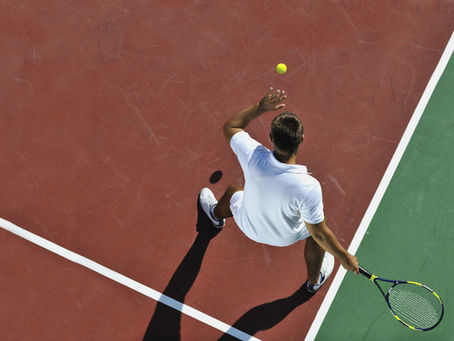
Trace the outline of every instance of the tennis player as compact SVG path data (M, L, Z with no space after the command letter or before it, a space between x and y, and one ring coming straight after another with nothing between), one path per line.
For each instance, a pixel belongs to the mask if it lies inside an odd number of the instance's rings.
M225 218L232 217L245 235L256 242L283 247L301 240L306 240L304 253L308 277L306 287L309 292L315 293L328 278L334 267L334 255L341 263L344 268L358 274L358 259L344 249L326 223L324 216L321 187L318 181L309 174L305 166L296 164L296 158L299 147L304 139L302 122L295 114L285 111L275 117L271 124L270 138L273 144L272 152L255 140L244 130L250 122L266 112L282 109L286 105L282 102L287 98L285 91L275 90L270 88L264 97L257 103L241 111L226 122L223 127L223 131L243 170L245 181L244 187L237 185L230 185L218 202L209 188L202 189L199 203L216 228L222 228L225 224Z

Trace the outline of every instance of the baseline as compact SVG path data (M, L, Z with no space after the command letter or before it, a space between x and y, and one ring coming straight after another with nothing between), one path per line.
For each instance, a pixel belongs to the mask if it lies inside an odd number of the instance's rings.
M68 260L78 264L127 287L185 314L199 321L241 340L248 340L259 341L261 340L241 331L223 322L204 313L159 292L121 274L89 259L60 246L54 243L28 231L4 219L0 218L0 227L30 242L56 254Z

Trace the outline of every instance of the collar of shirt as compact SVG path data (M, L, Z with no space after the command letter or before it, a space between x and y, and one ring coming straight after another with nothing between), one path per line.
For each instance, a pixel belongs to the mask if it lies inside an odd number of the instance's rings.
M305 174L309 174L306 166L295 164L286 164L279 161L278 161L274 155L273 151L270 150L269 152L271 156L272 163L277 167L281 169L285 169L285 171L290 173Z

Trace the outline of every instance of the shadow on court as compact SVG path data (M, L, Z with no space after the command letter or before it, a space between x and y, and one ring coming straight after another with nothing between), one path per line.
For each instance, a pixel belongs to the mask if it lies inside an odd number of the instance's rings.
M198 233L196 239L169 282L163 293L163 294L172 298L184 304L185 297L193 285L200 270L203 258L210 242L221 230L215 229L208 218L204 213L197 199L197 208L198 212L196 229ZM154 313L148 326L143 339L144 341L159 340L180 340L180 333L181 311L172 308L162 303L158 303Z
M169 282L163 293L163 294L183 303L187 294L195 281L200 270L203 258L210 242L220 231L212 227L210 220L206 217L197 199L197 206L198 212L196 228L198 233L196 239ZM259 331L272 328L280 322L297 307L310 299L313 295L307 292L304 285L290 296L257 306L249 310L234 323L233 327L245 332L250 335L254 335ZM177 310L159 302L158 303L144 336L143 341L160 340L180 340L181 310ZM226 333L219 340L235 340L237 339Z
M310 299L314 294L309 293L305 288L306 284L305 282L295 293L288 297L280 299L257 306L249 310L234 323L232 327L233 327L253 336L258 332L272 328L278 324L296 308ZM218 341L237 340L235 337L233 337L226 332Z

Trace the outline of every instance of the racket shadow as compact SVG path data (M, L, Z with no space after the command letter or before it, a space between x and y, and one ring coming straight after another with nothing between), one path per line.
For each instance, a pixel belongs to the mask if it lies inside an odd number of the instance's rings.
M210 242L221 230L213 227L210 221L203 211L197 199L197 207L198 213L197 217L196 230L198 233L194 242L174 273L164 291L163 294L183 303L187 294L195 281L200 270L203 258ZM180 340L181 310L176 310L162 303L158 302L153 315L150 321L142 341L161 340Z
M304 283L298 290L288 297L279 299L274 301L262 304L251 309L244 314L231 326L252 336L261 331L273 328L275 326L283 320L295 309L310 299L315 294L309 293L305 288L307 283ZM227 333L225 333L218 341L238 340Z

